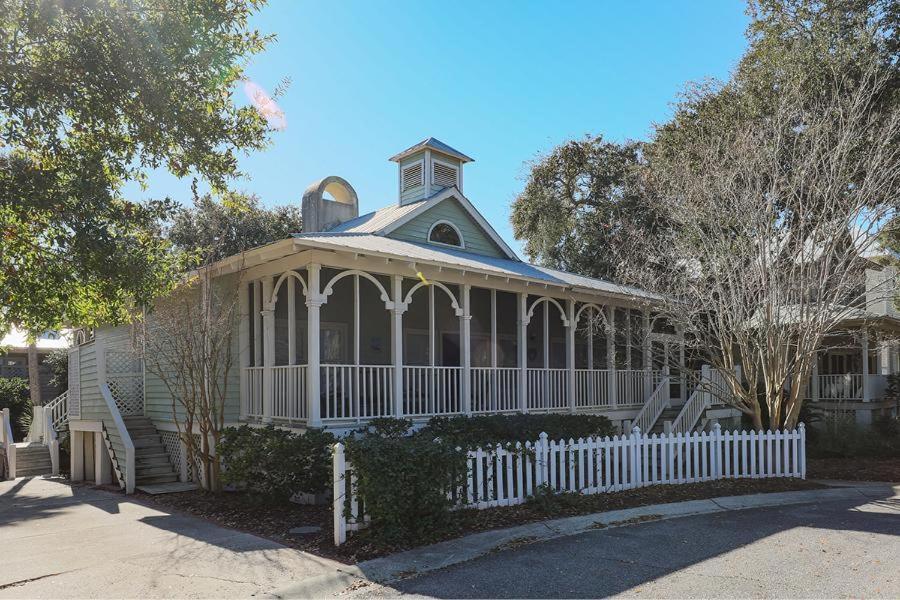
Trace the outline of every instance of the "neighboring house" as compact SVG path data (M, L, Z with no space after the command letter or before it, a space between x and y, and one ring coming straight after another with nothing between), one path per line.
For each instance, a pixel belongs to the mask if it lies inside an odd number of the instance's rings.
M888 374L900 373L900 313L895 302L898 295L898 271L896 267L883 266L873 262L860 283L859 308L841 323L840 330L828 336L814 364L812 376L806 388L806 398L812 402L811 408L826 413L842 413L850 416L861 424L870 424L876 415L897 410L897 399L885 398Z
M472 159L432 137L390 158L398 165L398 199L383 209L359 216L357 194L344 178L330 176L315 183L303 194L303 233L221 261L210 267L215 286L240 286L241 311L234 349L237 362L227 389L226 423L273 424L292 428L322 427L345 432L380 416L408 417L420 423L436 415L578 412L606 415L623 430L637 424L643 431L690 430L718 419L737 419L737 410L709 404L709 395L696 393L696 378L683 376L688 370L712 379L717 375L686 357L680 334L653 321L647 311L658 297L637 289L530 264L520 260L464 194L464 168ZM128 491L137 486L188 479L191 475L172 419L173 401L166 385L134 359L129 328L101 328L81 340L70 352L69 422L73 479L116 480Z
M0 340L0 378L18 378L29 379L28 366L28 343L26 333L14 328ZM48 402L62 392L50 383L53 374L45 361L46 356L55 350L68 348L70 342L67 331L60 332L49 331L40 335L35 342L38 355L38 365L42 402Z

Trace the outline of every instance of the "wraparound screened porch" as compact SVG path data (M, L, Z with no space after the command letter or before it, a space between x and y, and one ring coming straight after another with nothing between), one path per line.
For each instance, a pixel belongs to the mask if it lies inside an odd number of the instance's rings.
M652 324L649 315L619 299L556 294L552 288L508 280L500 281L441 270L424 273L409 263L383 261L384 271L310 263L246 280L242 294L242 371L241 418L248 421L317 426L351 425L381 416L424 418L440 415L578 411L635 413L662 383L663 364L684 364L683 348L674 332ZM674 397L683 393L674 375L668 383Z

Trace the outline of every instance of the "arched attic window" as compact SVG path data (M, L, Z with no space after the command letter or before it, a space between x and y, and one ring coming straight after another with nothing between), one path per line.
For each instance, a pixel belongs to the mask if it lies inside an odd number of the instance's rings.
M431 243L464 248L464 241L461 233L455 225L448 221L437 221L432 225L428 235L428 241Z

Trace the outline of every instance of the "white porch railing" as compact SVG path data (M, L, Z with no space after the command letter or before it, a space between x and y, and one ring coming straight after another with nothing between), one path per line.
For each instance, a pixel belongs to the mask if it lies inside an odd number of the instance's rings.
M697 425L707 408L711 406L724 404L722 397L727 391L725 378L718 370L704 367L699 381L677 417L672 423L672 433L688 433Z
M818 375L818 400L832 402L863 399L863 374L838 374L834 375ZM808 385L807 392L807 396L812 398L812 391Z
M325 364L320 366L320 416L323 422L360 421L383 416L395 416L393 365L378 365ZM242 414L252 420L307 421L310 401L307 397L308 366L272 366L272 415L264 415L264 374L267 367L249 367L244 369L244 385L242 395ZM402 417L421 417L460 414L464 413L463 396L466 369L455 366L423 366L405 365L402 374ZM662 380L663 371L629 370L616 372L616 402L610 400L610 372L606 370L575 369L573 388L575 410L586 411L620 407L631 408L643 406ZM471 414L511 413L521 411L520 369L516 367L471 367L469 371ZM526 412L568 412L570 408L569 370L564 368L528 368L525 374Z
M609 370L575 369L575 403L576 409L591 409L606 408L610 407L609 390Z
M247 417L258 419L263 417L263 387L264 367L250 367L245 369L246 376L245 381L245 392L242 394L243 412Z
M520 369L513 367L509 368L471 367L471 386L472 412L480 414L493 413L515 412L519 410L519 397L518 399Z
M538 412L568 411L568 392L567 387L568 369L554 369L528 368L527 373L527 406L529 411Z
M403 366L403 410L404 416L425 416L459 414L463 412L462 401L463 367L434 366Z
M337 365L329 364L320 366L320 393L321 419L326 420L359 420L392 415L392 379L393 367L380 365Z
M273 376L273 397L272 418L293 421L298 421L307 419L306 382L307 365L292 365L290 366L276 366L272 368Z
M771 432L722 431L717 423L712 432L695 432L691 434L643 435L636 427L630 436L550 441L545 433L539 439L504 447L500 445L472 450L467 453L467 473L461 489L448 491L450 499L460 507L486 508L522 504L543 485L555 492L564 491L583 494L599 494L661 484L677 484L724 479L785 477L806 478L805 431L802 422L797 429ZM333 453L333 517L335 546L346 542L348 532L356 531L367 525L366 501L356 493L356 479L351 462L347 461L343 444L337 443Z
M629 370L616 370L617 396L617 406L626 406L643 405L655 388L654 382L660 375L662 371L651 371L643 369L633 369Z

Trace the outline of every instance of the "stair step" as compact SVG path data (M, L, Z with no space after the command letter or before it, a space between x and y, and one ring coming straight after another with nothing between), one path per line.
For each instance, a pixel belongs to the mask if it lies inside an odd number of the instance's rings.
M160 438L158 436L155 438L140 438L132 440L134 444L135 448L158 448L164 451L164 447L162 443Z
M140 448L136 448L136 459L141 459L164 458L168 460L169 456L163 447L163 449L151 447L144 447Z
M49 466L45 469L22 469L17 466L16 473L16 477L31 477L51 474L51 469Z
M174 473L164 475L156 475L144 477L136 476L135 480L137 485L143 485L163 483L169 483L178 481L178 476Z
M167 464L167 465L156 466L136 465L135 472L137 477L142 477L160 475L166 475L175 473L171 465Z
M163 467L169 469L173 469L171 462L166 458L156 458L148 461L142 460L136 460L135 464L137 469L139 470L143 468L161 468Z

